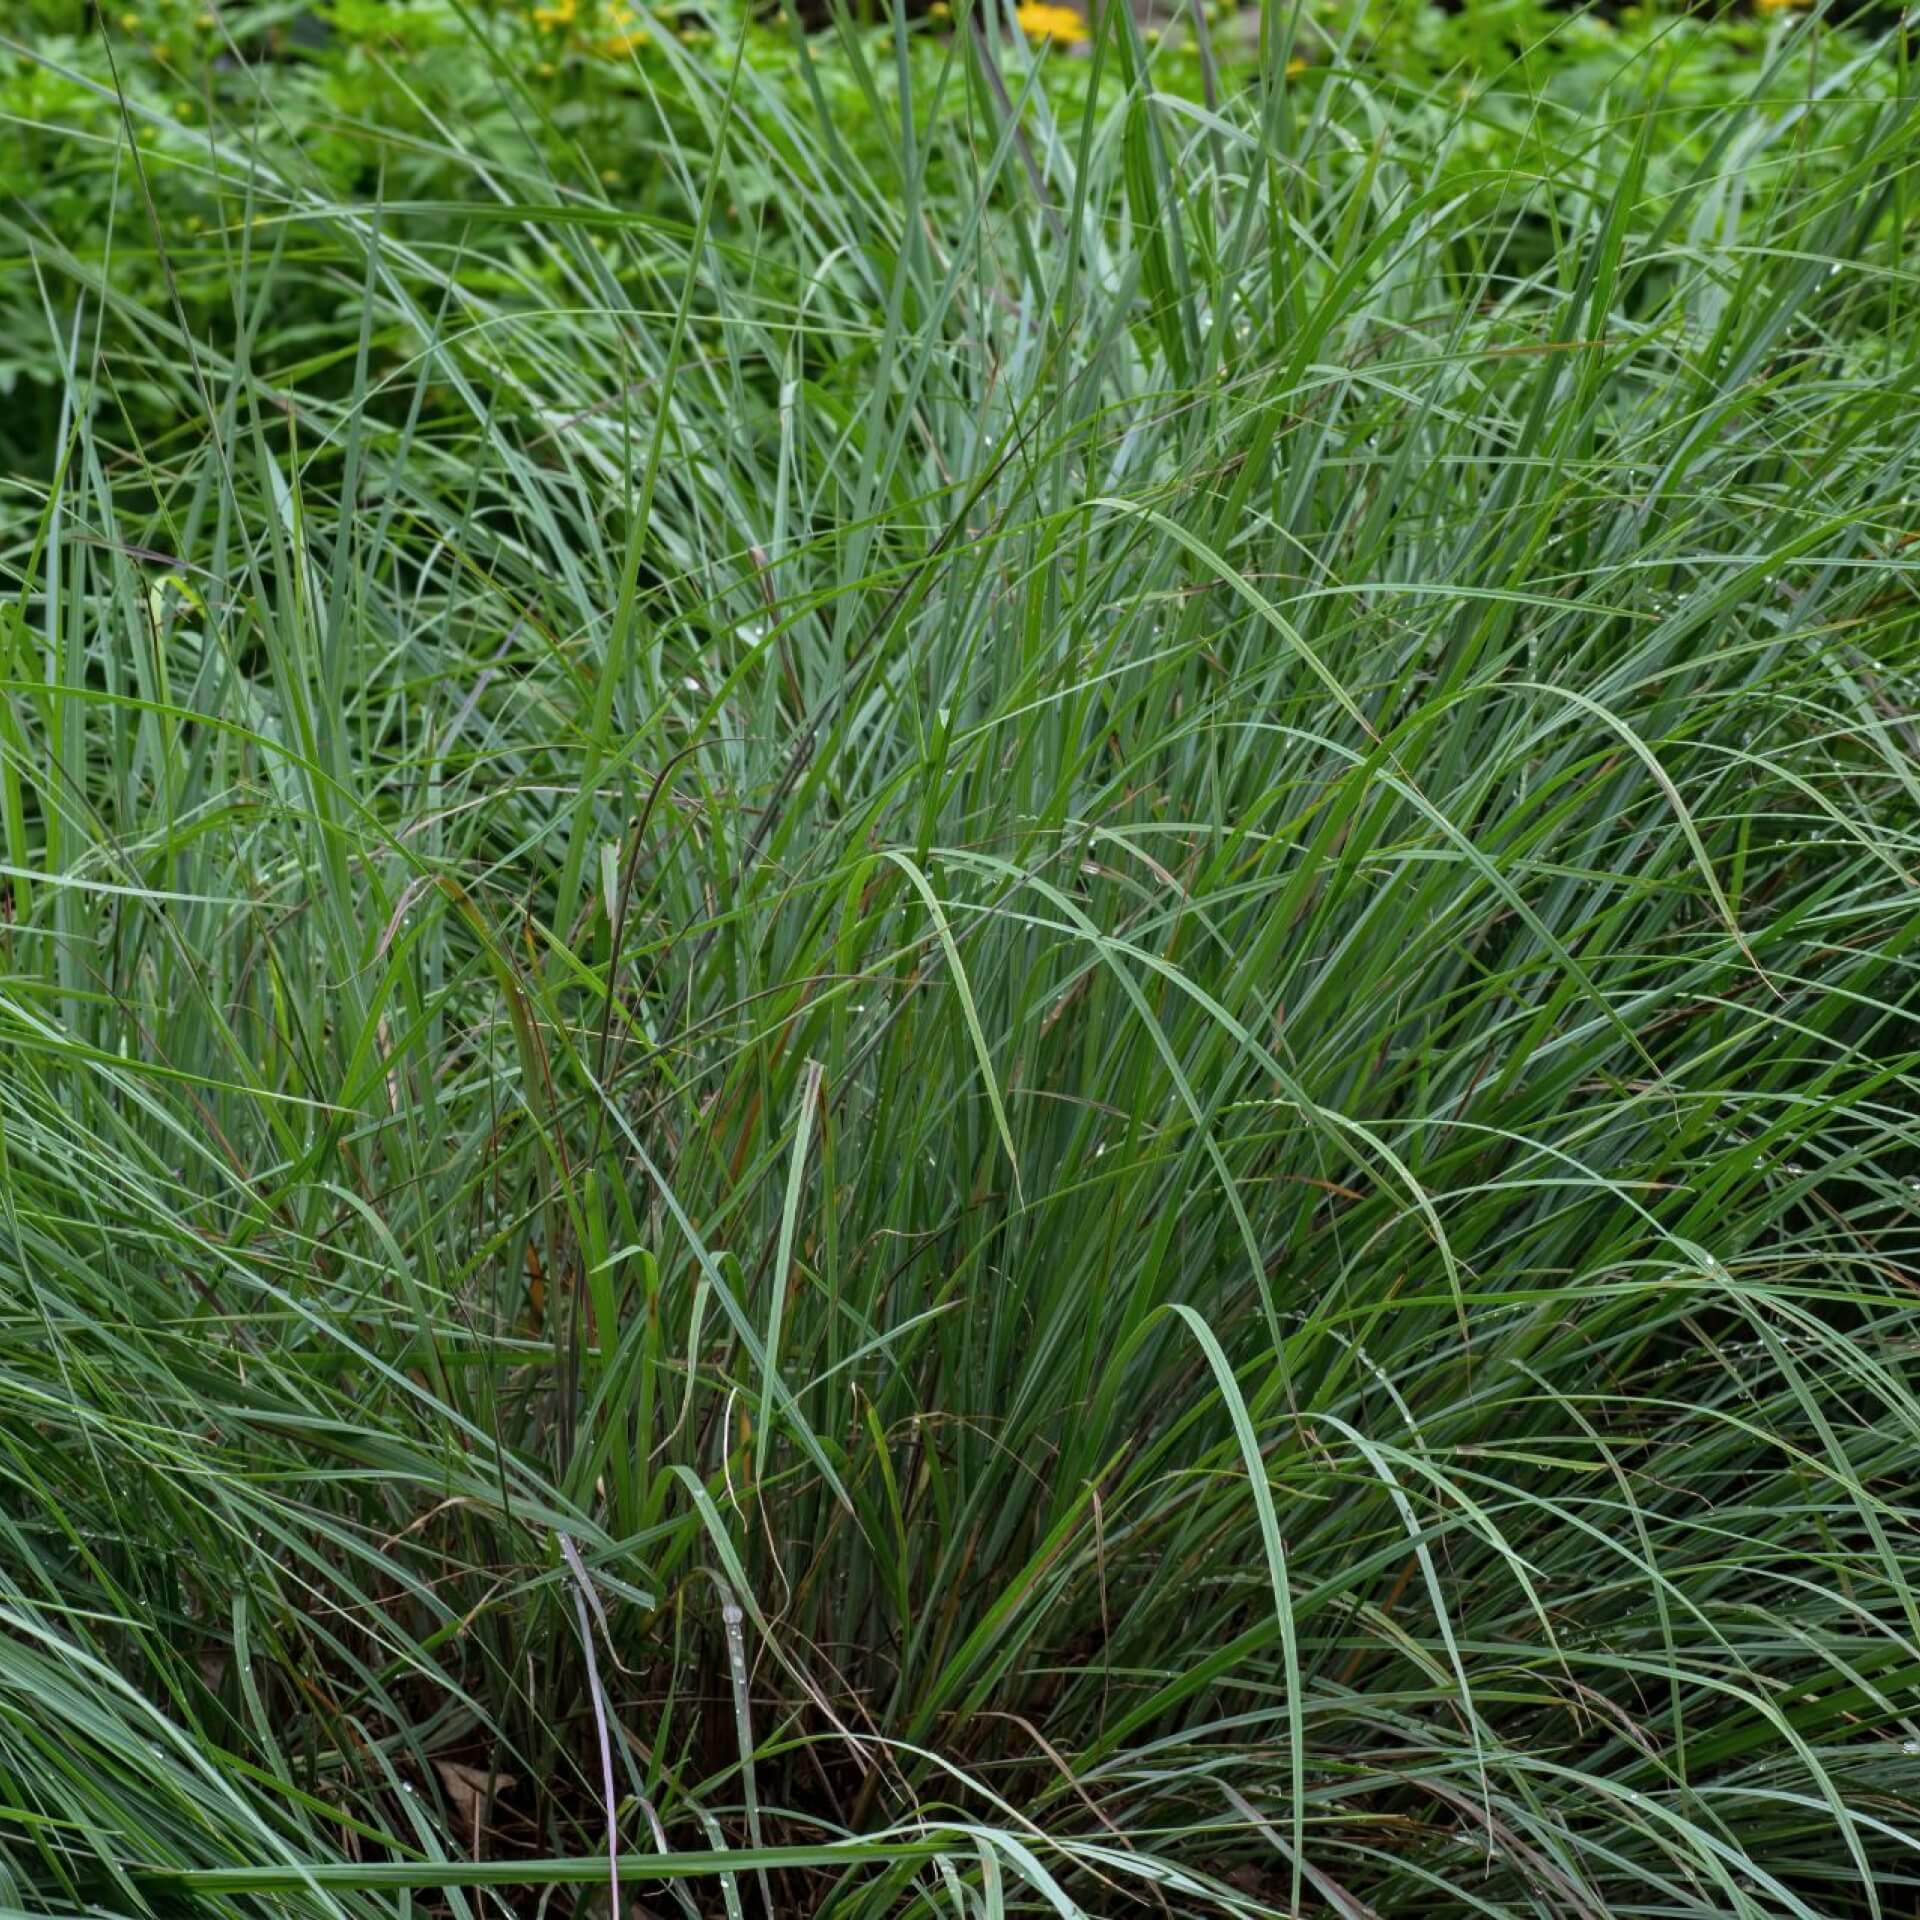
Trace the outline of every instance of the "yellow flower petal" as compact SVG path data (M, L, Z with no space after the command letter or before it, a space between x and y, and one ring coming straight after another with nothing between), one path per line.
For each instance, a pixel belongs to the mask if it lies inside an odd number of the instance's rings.
M1022 31L1035 40L1057 39L1072 43L1083 43L1089 38L1084 20L1073 8L1045 3L1040 0L1029 0L1016 8L1015 18Z

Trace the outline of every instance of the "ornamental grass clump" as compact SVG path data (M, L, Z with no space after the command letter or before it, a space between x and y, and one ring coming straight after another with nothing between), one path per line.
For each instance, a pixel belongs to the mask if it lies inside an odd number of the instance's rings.
M1920 1664L1917 865L1912 89L1898 53L1798 20L1713 88L1626 44L1557 92L1498 69L1430 90L1268 21L1199 100L1112 6L1073 61L1000 33L656 36L612 113L530 71L525 21L468 23L493 134L328 122L324 174L251 67L186 124L131 97L117 137L37 127L36 169L0 221L34 292L5 348L31 366L0 506L7 662L0 702L0 1875L8 1908L42 1914L602 1913L762 1914L1895 1915L1913 1907ZM96 195L92 223L41 217L54 190Z

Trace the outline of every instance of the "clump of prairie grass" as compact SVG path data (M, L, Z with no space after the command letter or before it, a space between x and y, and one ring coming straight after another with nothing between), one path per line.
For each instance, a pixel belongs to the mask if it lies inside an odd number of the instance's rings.
M1895 52L1784 24L1744 85L1705 105L1639 61L1594 99L1426 96L1337 59L1300 76L1276 12L1254 68L1197 105L1113 7L1084 62L968 34L910 47L846 30L787 70L667 43L677 92L634 94L659 170L637 208L504 66L524 142L397 153L361 198L323 187L272 108L124 143L95 234L4 215L43 309L52 425L5 495L0 934L0 1877L33 1913L587 1910L596 1880L660 1912L1294 1911L1333 1914L1892 1914L1911 1904L1920 1635L1914 1496L1916 812L1911 82ZM827 60L872 98L860 135L818 110ZM165 215L183 179L214 208L190 237Z

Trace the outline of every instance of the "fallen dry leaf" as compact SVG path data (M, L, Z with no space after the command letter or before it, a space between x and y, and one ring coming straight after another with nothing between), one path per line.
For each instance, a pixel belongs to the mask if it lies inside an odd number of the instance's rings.
M488 1770L455 1760L435 1759L434 1764L452 1808L457 1829L464 1840L477 1845L486 1828L486 1815L490 1811L489 1784L491 1780L492 1799L511 1790L517 1783L516 1776L504 1773L489 1775Z

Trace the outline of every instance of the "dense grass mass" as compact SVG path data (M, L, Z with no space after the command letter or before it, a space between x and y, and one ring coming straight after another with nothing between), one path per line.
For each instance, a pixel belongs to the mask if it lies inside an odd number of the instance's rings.
M1739 58L1684 24L1556 68L1536 49L1469 75L1364 60L1288 20L1197 60L1109 8L1078 56L963 27L663 35L588 112L474 20L461 69L490 120L417 90L410 129L277 116L278 71L233 60L190 113L43 46L15 70L52 102L0 221L12 282L11 475L0 498L0 1049L0 1908L39 1914L605 1914L613 1849L624 1914L723 1914L1903 1915L1920 1899L1920 1298L1920 761L1913 83L1902 46L1769 16Z

